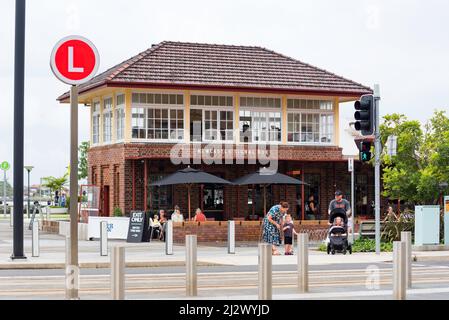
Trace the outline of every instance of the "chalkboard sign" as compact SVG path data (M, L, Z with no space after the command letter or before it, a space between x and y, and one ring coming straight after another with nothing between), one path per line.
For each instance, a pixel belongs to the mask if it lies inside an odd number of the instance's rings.
M148 231L149 224L148 215L143 212L132 212L130 218L130 220L127 243L137 243L146 242L149 240L148 237L149 232Z

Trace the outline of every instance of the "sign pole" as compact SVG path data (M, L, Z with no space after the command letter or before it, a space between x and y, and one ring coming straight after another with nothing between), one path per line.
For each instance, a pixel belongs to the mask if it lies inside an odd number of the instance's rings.
M70 172L70 209L69 207L70 215L70 255L68 261L68 265L66 269L66 276L74 278L70 283L78 284L79 274L78 247L78 212L77 208L78 202L78 141L78 89L75 85L71 87L70 95L71 113L71 122L70 126L71 130L71 135ZM70 286L67 287L67 295L68 299L73 300L79 299L79 289L76 285Z
M355 199L355 162L353 158L349 159L349 170L351 173L351 197L352 217L353 221L352 232L352 243L354 243L355 239L355 216L356 212Z
M381 227L380 196L380 190L381 168L381 154L382 150L380 132L380 105L379 101L381 100L380 93L380 89L379 85L375 85L374 95L375 103L375 114L376 118L375 125L375 223L376 251L376 255L380 255L381 251Z
M12 260L19 260L26 259L24 252L23 199L23 195L24 147L24 95L25 61L25 46L26 0L16 0L15 27L15 48L14 105L14 195L14 218L13 241L13 251Z
M7 216L7 212L6 197L6 182L7 184L6 178L7 180L6 174L6 170L4 170L4 175L3 192L3 198L4 212L4 216L5 220Z

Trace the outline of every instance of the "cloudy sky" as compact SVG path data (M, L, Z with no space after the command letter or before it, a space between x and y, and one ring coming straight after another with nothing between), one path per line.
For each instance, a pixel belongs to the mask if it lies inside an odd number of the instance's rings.
M382 114L399 112L423 121L429 118L435 109L449 109L449 2L445 0L339 0L252 1L236 0L217 1L79 0L27 0L27 29L25 123L25 163L36 166L32 176L32 183L39 183L39 177L64 174L69 162L69 107L56 103L56 97L68 88L55 79L49 68L49 58L53 45L61 38L70 34L82 34L95 43L101 54L101 70L108 68L164 40L262 46L328 70L369 86L380 83L382 96ZM0 159L12 162L13 138L14 0L1 0L0 5L0 87ZM88 110L82 108L80 115L80 142L89 139ZM346 129L353 113L352 105L343 105L342 130ZM342 143L347 155L355 152L353 143L347 136Z

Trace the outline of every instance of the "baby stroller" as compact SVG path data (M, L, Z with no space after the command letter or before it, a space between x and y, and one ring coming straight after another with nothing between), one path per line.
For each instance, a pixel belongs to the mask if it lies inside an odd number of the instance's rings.
M348 218L344 209L337 208L332 211L330 217L329 221L333 226L331 226L328 235L328 240L327 253L334 255L337 253L343 253L345 256L348 252L352 255L352 247L349 243L348 238L348 227L347 229L348 222ZM336 218L341 218L344 225L342 226L334 226Z

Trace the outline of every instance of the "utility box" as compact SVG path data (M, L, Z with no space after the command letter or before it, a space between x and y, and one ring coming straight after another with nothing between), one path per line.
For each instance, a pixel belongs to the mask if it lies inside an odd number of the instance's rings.
M444 234L445 246L449 246L449 196L446 196L444 199Z
M415 246L436 245L440 245L440 206L416 206L415 209Z

